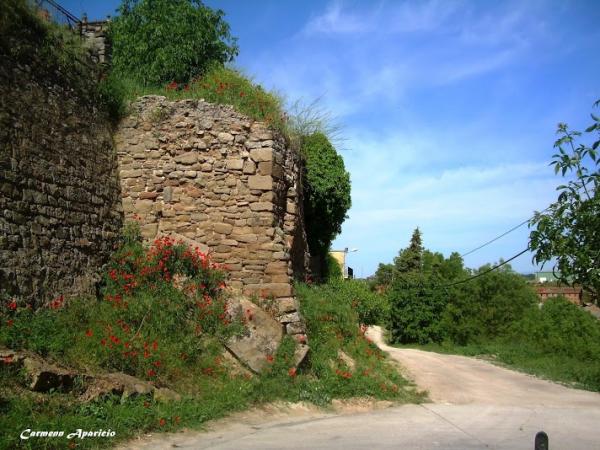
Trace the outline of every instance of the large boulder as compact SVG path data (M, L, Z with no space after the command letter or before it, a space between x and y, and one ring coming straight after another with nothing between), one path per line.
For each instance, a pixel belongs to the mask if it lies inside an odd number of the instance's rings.
M142 395L148 395L153 394L155 387L150 383L120 372L96 376L89 384L85 392L80 399L84 401L91 401L96 399L105 395L116 395L125 398Z
M73 388L75 379L77 374L69 370L50 363L35 354L25 351L15 351L7 349L0 349L0 360L3 365L9 365L16 369L23 369L29 389L38 392L47 392L51 390L69 391Z
M246 324L246 330L243 335L231 338L225 345L229 352L253 372L258 373L268 366L276 353L283 337L283 328L282 324L265 311L246 298L235 298L230 301L228 309L232 315L242 317Z

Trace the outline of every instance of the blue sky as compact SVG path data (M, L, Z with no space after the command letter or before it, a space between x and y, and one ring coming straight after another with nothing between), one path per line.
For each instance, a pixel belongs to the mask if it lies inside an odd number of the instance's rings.
M233 34L239 38L240 54L234 63L261 84L284 94L289 101L300 99L309 103L317 97L342 127L340 149L352 179L352 209L340 235L334 243L334 248L355 247L360 250L350 255L349 262L359 277L373 273L379 262L388 262L406 245L415 226L421 227L425 246L433 251L464 253L530 217L534 211L543 209L556 198L555 187L560 183L549 166L557 123L562 121L579 130L588 125L593 102L600 97L600 60L597 56L597 43L600 38L600 1L469 1L433 0L411 1L297 1L265 0L254 2L226 0L205 2L211 7L224 9ZM464 258L471 268L512 256L527 247L527 226ZM78 16L85 10L91 20L113 14L119 1L64 0L60 3ZM522 272L534 271L529 253L514 261L513 267Z

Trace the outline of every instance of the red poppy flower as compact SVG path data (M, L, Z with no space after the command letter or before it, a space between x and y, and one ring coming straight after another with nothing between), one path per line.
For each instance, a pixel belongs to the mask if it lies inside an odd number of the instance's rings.
M151 369L147 371L147 375L148 377L152 377L156 375L156 372L152 369Z
M87 337L92 337L93 335L93 331L90 329L88 329L85 334L86 334Z
M17 305L16 301L13 300L9 303L8 308L13 311L17 309Z
M289 369L288 374L289 376L293 378L294 377L297 375L297 371L295 367L293 367Z
M162 417L159 421L159 425L161 426L165 426L166 422L167 421L163 418Z

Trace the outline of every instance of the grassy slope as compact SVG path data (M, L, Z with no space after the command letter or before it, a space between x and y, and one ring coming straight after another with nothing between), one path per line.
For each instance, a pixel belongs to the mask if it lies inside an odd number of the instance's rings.
M358 325L358 317L351 299L331 298L332 289L328 287L308 287L300 284L298 290L302 311L307 322L311 352L309 363L295 374L289 372L294 343L290 338L285 340L273 361L271 370L259 377L249 378L234 375L215 365L214 371L194 370L193 376L167 377L170 387L184 394L183 401L164 404L142 397L122 401L114 396L86 404L79 402L74 394L54 393L44 395L30 392L23 388L19 374L11 371L9 365L0 366L0 426L1 430L0 448L64 448L69 442L65 438L47 439L35 439L19 442L19 433L28 426L40 430L113 429L117 434L116 439L89 439L77 442L77 448L98 448L112 445L117 441L148 431L171 431L184 427L198 427L208 420L261 403L277 400L308 401L326 407L334 398L367 397L393 400L401 403L418 402L422 399L386 360L384 355L363 336ZM50 312L55 320L72 324L67 332L61 331L58 338L54 328L33 326L37 341L44 340L43 330L48 330L48 340L56 343L57 348L62 346L55 339L72 339L83 335L98 315L81 316L81 311L68 307ZM339 348L352 357L357 365L353 370L337 357ZM59 352L50 351L48 357L62 362ZM77 315L78 321L71 320Z

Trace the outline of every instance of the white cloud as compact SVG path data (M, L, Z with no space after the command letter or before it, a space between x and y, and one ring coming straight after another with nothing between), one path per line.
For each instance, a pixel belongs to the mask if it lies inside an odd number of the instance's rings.
M370 18L347 12L342 10L342 4L338 1L329 4L325 12L312 18L306 25L303 30L303 34L310 36L316 34L350 34L368 31L372 28L372 22Z
M389 16L390 25L387 29L391 32L400 32L404 33L413 32L424 32L436 30L455 15L461 6L462 2L458 1L444 0L431 0L427 1L409 1L403 2L392 11Z

